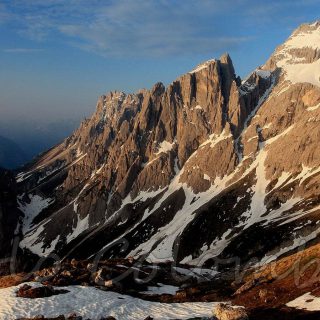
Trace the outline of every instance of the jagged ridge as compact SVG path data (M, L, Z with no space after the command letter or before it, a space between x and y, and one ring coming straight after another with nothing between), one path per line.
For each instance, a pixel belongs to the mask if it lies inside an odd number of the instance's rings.
M17 176L23 194L20 199L21 210L34 213L33 225L28 225L21 245L40 255L46 255L54 250L61 256L87 258L110 246L104 253L106 257L133 255L146 255L153 260L174 259L198 264L211 263L214 257L227 258L239 255L244 262L253 257L265 260L274 253L280 254L295 248L301 239L314 240L318 233L319 195L318 189L320 156L317 146L319 139L319 113L320 93L317 83L291 78L287 67L292 59L283 61L283 50L289 46L293 38L306 34L314 38L319 34L319 22L299 28L283 47L278 48L266 64L256 70L243 82L236 76L230 57L226 54L218 60L211 60L179 78L166 88L159 82L150 91L144 90L135 94L113 92L100 98L93 117L83 122L78 130L60 145L47 152L30 165L28 171ZM301 57L307 51L309 56L299 64L301 71L319 61L319 42L310 60L310 49L301 44L296 48L290 48L289 53ZM125 249L118 241L125 238L127 244Z

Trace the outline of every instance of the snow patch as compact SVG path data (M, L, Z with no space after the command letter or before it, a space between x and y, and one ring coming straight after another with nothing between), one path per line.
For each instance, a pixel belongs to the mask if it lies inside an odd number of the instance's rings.
M262 78L266 79L270 78L271 74L272 73L268 70L257 69L256 68L255 73Z
M172 150L173 146L176 143L174 142L171 143L165 140L163 141L162 141L159 147L157 152L155 153L156 155L162 153L166 153Z
M311 292L308 292L292 301L291 300L288 304L287 302L287 306L293 308L306 310L311 311L316 311L320 310L320 297L318 297L314 296Z
M310 83L316 86L320 86L320 59L310 64L300 63L302 64L289 64L283 65L283 67L286 73L286 79L290 81L292 84L299 83Z
M320 27L308 30L303 32L299 31L295 33L287 40L282 48L274 55L280 59L277 62L277 66L283 69L285 73L285 80L289 80L292 84L299 83L310 83L316 86L320 86L320 59L311 63L304 63L302 57L295 57L293 51L291 50L309 48L315 50L319 50L320 45Z
M229 138L232 138L232 134L230 132L228 135L224 129L220 135L212 134L210 135L208 140L205 141L198 147L201 148L207 145L208 144L210 144L210 147L213 148L222 141L223 141Z
M309 107L305 110L309 111L313 111L317 110L320 106L320 103L312 107Z
M320 40L320 27L316 28L316 29L303 32L297 32L292 35L286 42L285 45L285 49L297 49L295 48L302 49L308 47L313 49L317 49L319 48Z
M68 236L66 242L69 243L83 232L89 228L89 213L85 218L81 219L78 213L77 217L77 221L76 226Z
M292 241L293 243L287 247L281 248L275 253L271 255L268 255L261 259L261 260L258 265L263 265L267 263L269 263L276 260L282 255L288 252L306 244L308 242L314 239L319 236L319 228L317 229L306 236L304 235L300 235L293 238Z
M213 59L210 59L212 60L209 60L197 66L196 68L189 72L191 74L196 73L206 68L211 64L217 60Z
M25 172L27 173L22 172L20 173L16 176L16 182L19 183L27 179L32 175L33 171L29 171L31 172Z
M41 196L36 194L37 195L29 195L30 201L30 203L27 203L22 200L22 196L18 196L18 202L19 208L24 214L24 216L22 224L22 230L23 234L26 234L29 230L32 224L33 219L46 208L50 206L54 201L54 199L50 198L45 198Z
M27 248L32 252L37 255L41 257L44 256L44 257L49 255L54 249L60 238L59 234L50 244L45 247L43 241L40 240L40 236L43 232L44 231L44 227L45 226L41 225L39 227L35 228L24 237L21 241L19 245L22 248Z
M188 269L180 267L173 267L176 272L182 275L184 275L190 277L195 277L199 279L204 279L202 278L211 279L215 277L215 276L219 274L219 272L213 269L201 268L194 268ZM186 257L187 259L188 260L192 260L191 255L190 257Z
M176 293L179 289L179 287L175 286L158 283L157 286L148 286L148 290L143 292L140 293L142 293L150 295L159 295L164 294L175 295Z
M40 314L49 317L56 317L60 315L68 316L73 313L93 320L97 320L107 316L112 316L117 319L128 320L139 320L151 316L156 320L178 319L188 319L194 317L208 317L212 316L212 309L216 303L212 302L173 303L169 304L147 301L109 291L103 291L93 287L75 286L59 287L59 289L64 289L69 291L68 293L56 295L50 297L33 299L15 297L15 293L21 285L4 289L0 289L0 303L1 307L0 316L0 320L8 320L27 317L34 317ZM28 283L34 287L40 284Z

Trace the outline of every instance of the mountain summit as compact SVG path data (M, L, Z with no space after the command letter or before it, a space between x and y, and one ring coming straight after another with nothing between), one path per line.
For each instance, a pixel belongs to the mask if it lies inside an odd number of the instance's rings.
M88 258L100 253L103 257L144 256L153 261L172 260L200 265L212 265L216 259L240 257L243 264L254 258L263 262L298 248L302 239L310 243L319 233L320 195L320 151L318 147L320 138L320 22L300 26L285 43L277 48L266 64L256 69L243 82L236 74L230 57L227 53L218 59L207 61L180 77L166 88L162 83L155 84L151 90L142 90L135 94L112 92L99 98L94 115L83 122L75 132L62 143L40 156L16 176L20 192L19 205L25 216L21 224L22 240L19 246L42 257L54 252L61 257Z

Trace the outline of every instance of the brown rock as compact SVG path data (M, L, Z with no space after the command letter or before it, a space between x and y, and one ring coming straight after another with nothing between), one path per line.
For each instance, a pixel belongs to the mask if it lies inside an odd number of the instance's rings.
M53 295L68 293L70 291L66 290L57 290L50 286L46 286L36 287L34 288L29 285L25 284L20 287L16 293L17 297L28 298L34 299L37 298L49 297Z
M247 313L243 307L234 306L227 304L223 303L219 303L214 309L214 316L219 320L247 320L249 319Z

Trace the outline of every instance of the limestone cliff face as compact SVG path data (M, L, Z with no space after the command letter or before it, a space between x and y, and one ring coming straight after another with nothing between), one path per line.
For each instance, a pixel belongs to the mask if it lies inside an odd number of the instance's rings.
M282 253L295 248L300 239L313 240L317 238L320 197L319 181L320 89L319 77L320 23L316 23L299 27L285 43L279 47L265 65L257 69L244 81L237 77L230 57L226 54L219 59L207 61L177 79L166 88L159 82L150 90L142 90L135 94L112 92L99 98L94 115L82 123L77 131L62 143L42 155L17 176L21 195L21 208L26 212L33 211L33 220L23 224L25 235L21 245L40 255L46 255L53 251L62 256L90 257L110 245L104 256L145 255L154 260L172 259L194 263L210 262L216 257L240 256L245 261L252 257L265 258L274 253ZM125 249L116 242L124 238L128 243Z

